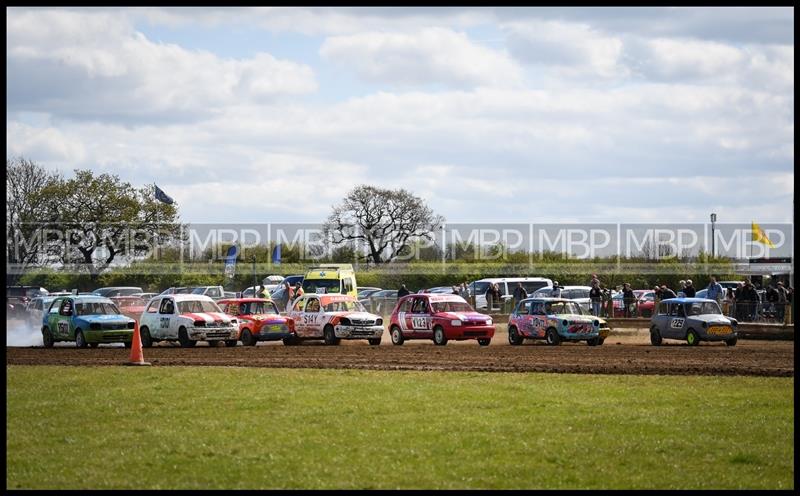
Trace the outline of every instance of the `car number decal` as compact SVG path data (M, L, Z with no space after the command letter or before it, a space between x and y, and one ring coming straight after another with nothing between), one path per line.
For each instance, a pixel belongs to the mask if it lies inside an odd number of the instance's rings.
M306 324L316 324L317 319L318 315L316 314L303 314L302 319L303 317L303 323Z
M69 323L66 321L64 321L63 320L58 322L57 327L58 325L58 333L64 335L68 335L69 331Z
M682 328L684 324L685 319L681 318L674 318L671 320L670 327L673 328Z
M425 317L412 317L411 319L412 325L413 330L425 330L430 328L429 318Z
M164 329L169 328L170 318L168 317L161 317L160 320L160 328Z

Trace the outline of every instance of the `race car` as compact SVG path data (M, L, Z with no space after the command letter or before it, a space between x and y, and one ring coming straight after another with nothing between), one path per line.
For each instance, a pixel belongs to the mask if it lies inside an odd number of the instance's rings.
M147 302L142 298L134 296L116 296L110 298L119 309L121 313L137 321L144 310Z
M51 349L56 341L74 341L77 348L97 347L102 343L124 343L125 347L131 346L135 321L127 316L121 315L119 310L110 299L93 295L83 296L76 295L59 297L54 299L42 317L41 328L44 346Z
M379 345L384 331L383 321L380 316L366 312L355 296L349 295L327 294L321 294L310 293L299 297L293 304L287 315L293 319L297 338L302 340L311 339L323 339L327 345L338 345L341 339L367 339L370 345Z
M495 332L491 317L477 312L460 296L430 293L405 295L397 303L391 315L390 326L390 333L393 345L402 345L406 339L432 339L436 345L446 345L449 340L459 340L476 339L481 346L489 345Z
M246 346L255 346L258 341L272 341L283 340L284 344L290 345L295 343L297 339L294 329L293 319L280 315L274 302L268 299L252 298L234 298L221 300L217 303L226 314L237 318L239 322L239 340Z
M156 341L178 341L182 347L194 347L198 341L206 341L212 346L223 340L227 346L236 346L239 335L238 319L226 315L210 297L202 295L186 294L171 294L154 297L148 303L139 320L142 346L149 347Z
M558 345L563 341L586 341L589 346L601 345L610 332L610 328L604 319L594 316L584 314L581 310L579 304L574 301L560 298L531 298L520 301L510 316L508 322L508 340L511 345L521 345L525 339L544 339L548 345Z
M660 346L664 338L686 340L690 346L698 345L700 341L723 341L729 346L735 346L737 342L737 320L723 315L717 302L711 299L695 298L675 298L661 301L651 320L650 336L652 345Z

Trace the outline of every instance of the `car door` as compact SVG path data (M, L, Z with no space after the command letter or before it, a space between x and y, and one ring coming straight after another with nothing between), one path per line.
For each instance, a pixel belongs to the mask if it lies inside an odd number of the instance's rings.
M299 336L304 337L314 338L323 336L323 331L324 319L319 297L309 297L306 301L302 314L303 332L304 333Z
M666 326L667 331L666 333L662 332L662 336L674 339L683 339L685 336L686 318L683 312L683 305L679 303L668 303L668 310L669 314L668 318L668 322Z
M72 318L74 311L74 307L75 303L72 298L65 298L59 307L58 313L54 315L54 325L51 325L51 331L53 331L57 339L71 339L71 330Z
M46 324L51 333L55 337L57 337L58 333L57 327L58 323L59 312L64 300L62 299L57 299L52 302L50 308L48 309L47 320Z
M140 326L143 327L147 327L151 337L156 337L159 325L158 316L159 316L158 312L162 299L158 298L151 301L146 305L145 309L139 318Z
M430 312L430 307L426 298L422 297L414 297L411 307L411 312L406 316L407 325L414 337L427 337L432 335L432 316Z
M544 337L547 326L547 321L546 308L544 302L534 302L531 307L531 332L533 333L533 337Z
M516 311L515 321L516 321L517 328L520 334L525 335L530 335L533 331L533 315L531 314L533 303L533 301L529 300L521 303Z
M151 336L161 339L177 339L177 313L176 303L173 298L166 297L161 300L158 311L156 325L151 330Z
M288 316L292 318L294 322L295 330L298 336L304 336L306 325L303 320L303 311L305 307L306 297L300 295L291 305L291 309L287 312Z

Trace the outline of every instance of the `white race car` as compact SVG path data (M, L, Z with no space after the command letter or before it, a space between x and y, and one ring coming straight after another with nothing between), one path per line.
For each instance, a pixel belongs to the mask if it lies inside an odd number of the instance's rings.
M194 347L198 341L206 341L211 345L216 345L216 341L224 341L227 346L236 346L239 332L237 319L227 316L210 297L202 295L186 294L158 295L149 301L139 319L141 340L144 347L150 347L154 341L178 341L182 347Z
M367 312L354 296L348 295L322 294L304 294L294 302L288 316L294 319L296 332L299 339L324 339L326 344L335 345L339 344L340 339L368 339L370 345L379 345L384 331L383 322L380 316Z

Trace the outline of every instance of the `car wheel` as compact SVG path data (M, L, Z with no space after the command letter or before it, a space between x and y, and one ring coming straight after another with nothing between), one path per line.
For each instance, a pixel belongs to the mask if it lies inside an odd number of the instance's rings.
M737 338L735 337L725 341L726 345L729 346L735 346L737 343Z
M82 331L79 328L76 332L76 347L79 348L86 348L88 347L88 343L87 343Z
M599 346L603 345L605 338L601 337L599 337L597 343L598 347Z
M98 348L100 343L90 343L90 347L93 348Z
M185 327L180 327L178 334L178 340L181 347L186 348L195 347L197 343L196 341L189 339L187 331Z
M560 345L561 341L560 337L557 332L556 329L551 327L547 329L546 334L546 344L554 346Z
M49 330L50 329L46 327L42 329L43 343L44 347L47 348L52 348L54 345L54 340L52 334Z
M524 338L520 336L516 327L511 325L508 330L508 340L510 345L522 345Z
M490 344L491 340L490 338L479 338L478 341L479 345L482 346L487 346Z
M228 347L233 347L237 346L238 342L238 340L225 340L225 346Z
M301 340L295 336L291 337L287 337L282 339L284 346L292 346L299 345L299 341Z
M338 340L335 336L335 332L332 325L329 324L324 327L324 341L326 345L337 345L339 344Z
M125 348L132 348L132 340L123 343ZM95 345L93 342L92 347L96 347L96 343Z
M596 338L591 338L587 340L587 345L590 346L597 346L599 338L595 337Z
M436 345L443 346L447 344L447 339L444 332L443 327L439 326L434 327L433 340Z
M153 342L150 335L148 327L142 327L140 330L140 337L143 348L148 348L152 347Z
M256 341L249 329L245 329L242 331L241 340L243 345L246 346L254 346L256 345Z
M688 344L691 346L695 346L699 344L699 338L697 334L693 329L689 329L687 333L686 339Z
M662 343L662 337L660 333L660 332L656 326L652 326L650 332L650 336L651 344L654 346L660 346Z
M402 345L404 342L404 338L401 329L397 326L393 326L390 333L392 342L395 345Z
M381 341L381 338L369 338L368 341L370 345L375 346L380 345Z

